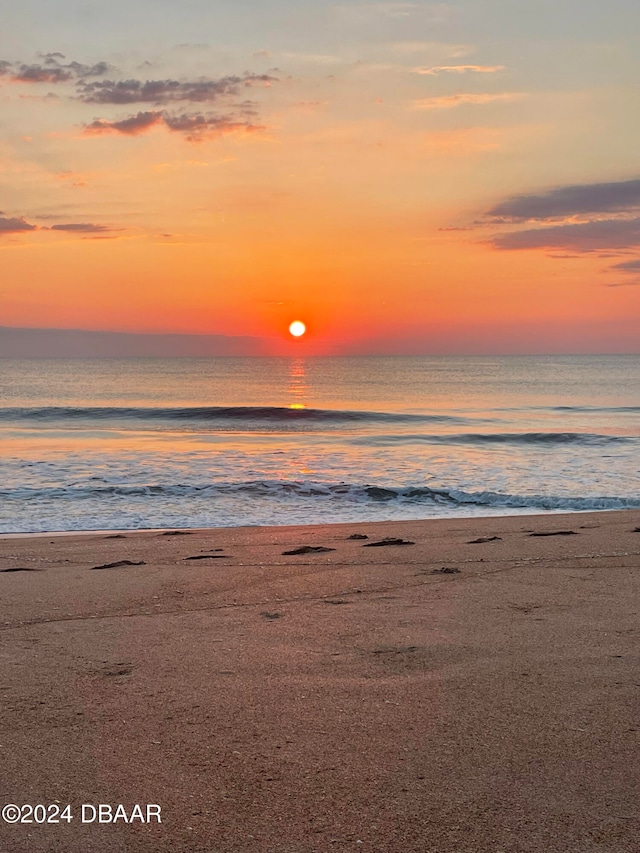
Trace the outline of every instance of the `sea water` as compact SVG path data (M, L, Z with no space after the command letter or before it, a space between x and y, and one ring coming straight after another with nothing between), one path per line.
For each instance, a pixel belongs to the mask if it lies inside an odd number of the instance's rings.
M135 359L0 360L0 532L11 532L291 524L604 509L640 508L640 355L616 356Z

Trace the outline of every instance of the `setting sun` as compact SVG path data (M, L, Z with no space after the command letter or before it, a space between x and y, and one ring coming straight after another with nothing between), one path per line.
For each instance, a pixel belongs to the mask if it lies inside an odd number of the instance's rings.
M300 337L304 335L306 331L306 327L304 323L296 320L290 324L289 329L290 334L295 337Z

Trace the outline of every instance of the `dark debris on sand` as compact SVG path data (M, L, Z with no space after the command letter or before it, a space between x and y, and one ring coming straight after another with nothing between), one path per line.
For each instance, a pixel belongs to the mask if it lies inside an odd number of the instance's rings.
M0 569L0 572L4 573L27 572L34 572L43 571L45 570L32 567L10 567L8 568Z
M225 559L230 557L230 555L218 554L205 554L203 555L198 555L190 556L183 558L186 561L209 560L225 558Z
M300 546L302 547L287 551L281 553L284 555L300 555L314 553L322 553L326 552L335 551L336 549L328 547L322 546Z
M379 547L386 546L409 545L414 545L415 542L398 538L393 538L389 537L382 540L375 542L366 543L363 547Z
M576 531L570 530L562 530L560 531L551 531L533 532L529 533L529 536L536 537L561 536L570 535L578 535Z
M473 540L469 540L466 544L476 544L487 543L493 541L502 541L502 537L496 536L492 536L490 537L481 537Z
M92 570L96 570L116 568L126 566L135 566L146 565L145 561L138 561L122 560L115 562L97 566L92 567Z

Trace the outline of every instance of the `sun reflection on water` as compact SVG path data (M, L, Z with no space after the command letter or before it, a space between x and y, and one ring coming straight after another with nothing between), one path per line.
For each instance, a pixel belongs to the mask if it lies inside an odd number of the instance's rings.
M289 368L289 385L287 391L290 401L287 407L291 409L299 410L307 408L305 401L308 391L304 361L302 358L296 358L291 361Z

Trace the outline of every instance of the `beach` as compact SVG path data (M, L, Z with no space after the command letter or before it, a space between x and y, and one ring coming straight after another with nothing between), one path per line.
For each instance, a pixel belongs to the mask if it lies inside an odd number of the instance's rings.
M370 849L379 853L514 853L536 851L619 853L637 850L640 825L636 793L640 788L637 629L640 512L634 511L454 518L328 525L91 533L0 538L2 803L70 805L70 820L59 823L0 823L0 850L20 852L289 853ZM80 822L82 805L160 805L161 821Z

